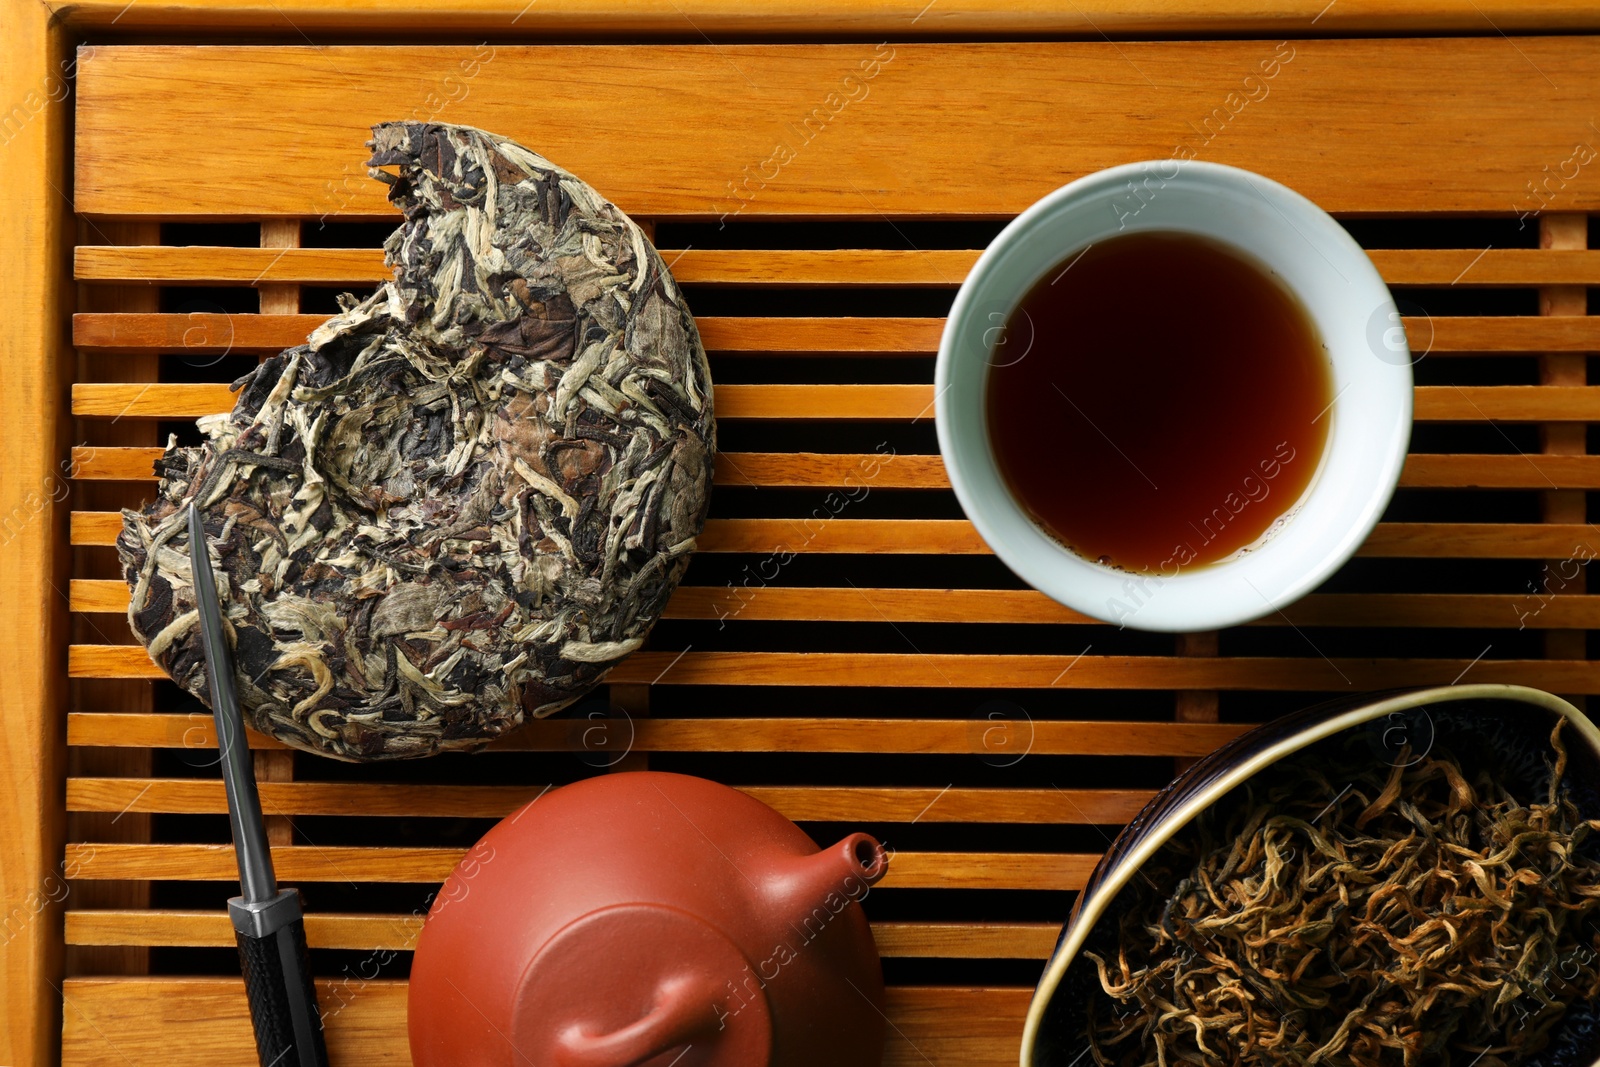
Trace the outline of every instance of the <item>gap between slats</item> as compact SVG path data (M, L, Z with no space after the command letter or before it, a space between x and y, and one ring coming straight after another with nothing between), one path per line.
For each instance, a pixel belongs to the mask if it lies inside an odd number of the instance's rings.
M642 752L752 752L962 754L980 752L988 720L832 718L726 718L682 719L651 717L632 720L629 749ZM1022 730L1028 755L1204 756L1249 728L1241 724L1180 724L1150 721L1032 721ZM68 715L68 744L78 746L214 749L216 745L211 715L73 712ZM487 751L514 752L574 751L581 747L581 733L595 722L586 718L548 718L528 723L490 745ZM287 750L283 743L247 728L248 747L261 750Z

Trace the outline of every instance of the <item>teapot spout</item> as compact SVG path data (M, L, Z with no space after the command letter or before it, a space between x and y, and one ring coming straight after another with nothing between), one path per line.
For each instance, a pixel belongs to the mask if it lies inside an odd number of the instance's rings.
M859 902L887 871L889 857L886 849L876 838L864 833L856 833L817 853L790 861L777 876L776 894L798 918L793 920L807 930L808 938L818 932L810 927L823 925L853 902Z

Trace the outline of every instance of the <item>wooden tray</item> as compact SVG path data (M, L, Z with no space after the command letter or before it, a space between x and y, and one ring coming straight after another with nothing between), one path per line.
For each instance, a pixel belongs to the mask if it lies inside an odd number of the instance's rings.
M1600 404L1587 367L1600 341L1585 289L1600 282L1585 214L1600 206L1599 41L1497 33L1596 28L1578 6L1294 4L1236 19L1168 5L843 9L638 9L607 23L599 6L349 7L12 3L7 73L7 245L0 584L14 628L0 653L10 697L0 738L1 1064L253 1063L250 1031L223 905L235 875L208 717L131 646L112 549L118 509L143 499L164 436L232 403L225 385L260 355L299 342L331 309L331 289L368 287L384 275L378 245L396 218L363 168L366 126L402 116L468 123L503 132L576 172L647 225L688 293L712 356L723 450L703 552L647 648L613 673L608 693L472 757L350 768L253 739L280 877L302 888L335 1062L406 1062L404 972L430 892L489 824L552 783L642 766L701 774L747 789L825 840L860 826L897 849L890 875L867 902L891 986L886 1064L1013 1064L1032 983L1098 851L1174 769L1257 721L1350 690L1471 681L1524 683L1580 698L1600 691L1587 635L1600 621L1581 566L1600 549L1586 506L1600 469L1587 444ZM1025 589L987 553L950 494L932 434L932 359L948 300L988 236L1044 192L1099 167L1177 153L1251 168L1294 187L1345 219L1399 295L1418 362L1417 429L1397 500L1355 561L1314 595L1247 628L1171 638L1099 626ZM526 44L531 35L609 35L629 43ZM1315 36L1422 31L1467 33L1447 39ZM1241 39L1137 41L1182 33Z

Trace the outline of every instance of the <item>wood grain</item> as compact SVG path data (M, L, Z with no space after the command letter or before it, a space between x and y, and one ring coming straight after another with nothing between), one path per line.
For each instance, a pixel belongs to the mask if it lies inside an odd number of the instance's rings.
M682 586L669 602L663 618L738 621L885 622L1099 624L1097 620L1068 609L1034 590L789 587L751 587L731 594L727 587ZM1587 629L1600 627L1600 598L1572 595L1543 596L1504 594L1313 594L1249 625L1481 628ZM74 580L70 591L72 611L126 613L128 589L121 580Z
M517 0L470 0L466 3L410 5L372 0L320 4L305 0L273 4L273 16L249 0L200 0L133 10L115 0L49 0L44 6L72 29L222 29L231 34L281 37L285 24L310 30L362 31L384 35L489 33L593 39L651 37L699 39L706 34L813 39L819 35L916 37L922 35L1065 35L1100 41L1109 35L1191 34L1201 36L1312 33L1485 33L1485 24L1513 33L1596 30L1600 20L1592 6L1577 0L1414 0L1346 0L1332 7L1317 0L1276 0L1244 6L1221 6L1197 0L1088 0L1063 6L1046 0L978 0L930 9L919 0L825 0L821 3L770 2L754 5L607 0L572 0L532 8Z
M888 958L1047 959L1060 929L1058 924L1040 923L880 922L871 925L879 953ZM234 931L225 911L173 910L108 910L69 910L65 917L65 941L70 945L233 948ZM343 913L310 912L305 919L306 937L311 948L409 951L413 950L425 916L419 914Z
M391 278L379 248L265 250L239 247L79 245L74 251L74 275L80 282L158 285L267 285L283 283L372 286ZM978 257L979 250L913 249L689 249L661 249L676 280L682 285L876 288L889 286L951 288L960 285ZM1600 249L1492 249L1372 249L1367 253L1387 283L1393 286L1466 286L1600 285Z
M742 355L777 354L930 355L936 352L945 319L930 317L840 317L704 316L696 319L704 346L713 354ZM269 353L304 343L308 335L329 317L320 315L79 313L73 316L73 340L80 349L118 353L155 348L197 355ZM1600 351L1600 319L1587 317L1481 316L1406 317L1403 321L1415 357L1475 354Z
M990 551L967 520L898 519L852 519L829 515L826 504L807 516L788 519L716 519L709 521L699 541L699 551L761 554L785 561L787 553L982 554ZM1415 523L1381 523L1356 553L1368 557L1533 558L1571 556L1580 545L1600 552L1600 531L1586 524ZM115 529L102 519L96 536L115 535ZM730 612L742 599L738 592L727 602Z
M1049 689L1054 688L1284 690L1299 692L1351 692L1367 689L1450 684L1471 668L1473 681L1563 688L1563 692L1588 694L1600 692L1600 666L1585 660L1445 659L1327 659L1308 646L1305 658L1227 657L1211 659L1159 656L974 655L805 652L638 652L617 666L608 678L614 684L695 685ZM74 645L69 648L69 675L84 678L165 678L164 674L138 646Z
M298 314L84 314L73 316L74 344L82 349L115 352L160 348L196 355L269 353L300 344L330 316ZM697 317L696 321L705 348L712 353L739 354L781 353L786 354L927 355L936 352L944 320L930 317L871 317L849 318L752 316L743 317ZM1548 326L1549 321L1530 317L1520 333L1512 329L1509 343L1594 343L1594 339L1578 328L1576 339ZM1435 344L1435 351L1444 351L1442 340Z
M742 786L741 790L797 822L961 822L1119 825L1131 819L1153 794L1148 790L1011 789L796 786ZM439 785L403 782L389 784L302 781L262 782L258 783L263 810L268 815L313 815L501 819L538 797L548 786ZM66 808L72 811L123 811L227 814L227 806L221 780L101 778L68 779Z
M63 1062L71 1067L116 1063L134 1067L169 1067L175 1047L197 1063L240 1064L254 1062L255 1050L242 982L238 979L158 978L154 979L81 979L67 983ZM958 1063L975 1067L1008 1067L1016 1062L1023 1016L1032 993L1027 988L890 987L884 1007L889 1020L883 1067L911 1067L932 1062ZM342 1064L410 1064L406 1030L406 984L396 980L358 980L318 980L318 997L326 1015L327 1043L331 1061Z
M930 386L898 384L856 385L754 385L726 384L716 388L716 413L719 420L754 419L884 420L905 421L932 417L933 392ZM190 418L232 410L236 396L225 383L177 383L110 385L93 383L73 386L73 413L80 416L120 418ZM1540 397L1540 402L1553 411L1560 397ZM1494 395L1485 395L1482 402L1496 408ZM1562 417L1541 412L1537 417ZM1552 394L1565 391L1543 390Z
M909 384L808 384L804 385L728 384L717 387L716 399L718 420L860 420L913 421L933 417L933 387ZM1600 386L1507 386L1418 386L1415 390L1415 418L1419 421L1462 422L1490 421L1585 421L1600 419ZM150 383L112 384L88 383L72 387L72 413L79 416L121 418L190 418L231 411L236 397L228 385L208 383Z
M710 519L697 545L702 552L761 554L781 559L788 553L989 554L989 549L966 520L848 519L830 516L820 507L812 516L789 519ZM1502 524L1381 523L1357 551L1359 556L1401 558L1566 558L1581 550L1597 551L1600 532L1588 524ZM72 512L71 537L73 545L112 546L121 528L120 514L100 512ZM740 592L725 603L731 613L743 599Z
M487 59L475 47L99 46L80 72L75 191L79 210L94 215L239 216L390 216L382 185L363 176L370 125L412 113L488 128L528 145L587 180L626 211L643 217L910 216L937 213L1006 218L1068 180L1113 164L1172 157L1176 146L1279 179L1329 210L1345 212L1508 212L1542 161L1557 165L1569 156L1600 79L1600 42L1582 37L1523 38L1512 51L1491 24L1473 23L1481 39L1295 41L1291 52L1266 41L931 44L713 45L495 47ZM272 165L222 168L195 182L189 160L195 129L218 143L249 144L251 155ZM1574 181L1562 193L1569 211L1600 210L1600 186ZM1258 90L1243 82L1279 53L1288 58ZM844 83L875 55L882 57L871 80ZM788 140L793 157L773 171L774 141ZM293 123L262 123L262 114L293 114ZM1538 99L1539 107L1505 107L1518 97ZM557 63L567 75L555 81L543 73ZM794 133L814 113L811 136ZM1266 94L1240 105L1245 91Z
M877 886L886 889L968 889L1069 891L1081 889L1100 856L1090 854L1002 852L896 852L884 879ZM274 869L285 883L325 882L355 884L359 882L437 884L443 881L466 853L467 849L328 846L273 846ZM231 845L166 844L112 844L95 842L67 844L65 857L78 878L229 882L237 880L237 864Z
M65 757L63 721L67 683L60 666L60 649L69 639L64 591L70 572L61 534L68 504L65 466L70 426L64 399L74 360L62 328L73 298L65 251L74 239L70 204L60 190L70 188L66 135L72 108L53 95L71 64L67 34L33 0L0 0L0 23L5 26L4 61L0 63L0 100L4 107L4 163L0 167L0 261L7 307L0 321L0 451L0 593L10 631L0 646L0 676L5 678L5 727L0 732L0 982L0 1062L10 1067L45 1067L58 1061L63 950L60 936L61 856L65 819L59 800Z

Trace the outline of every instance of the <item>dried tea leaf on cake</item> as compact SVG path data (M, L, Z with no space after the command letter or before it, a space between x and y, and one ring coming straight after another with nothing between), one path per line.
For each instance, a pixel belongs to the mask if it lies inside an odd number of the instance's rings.
M707 511L714 439L712 381L694 321L665 264L637 225L585 183L513 141L470 127L398 121L374 127L369 174L386 183L405 220L384 245L394 278L364 300L341 296L342 312L238 381L233 412L200 420L204 445L169 449L158 462L159 496L141 511L126 511L117 546L131 590L129 621L154 658L184 689L207 699L183 519L190 502L201 508L234 645L240 695L250 725L297 748L347 759L385 759L472 748L579 698L642 642L686 568Z

